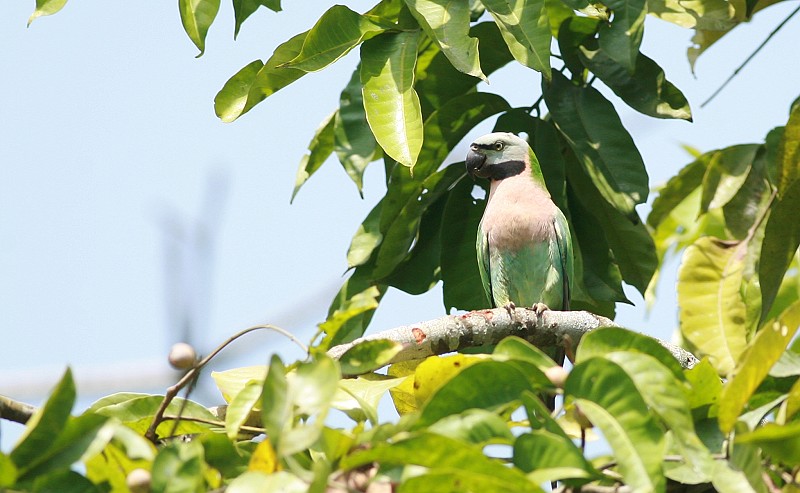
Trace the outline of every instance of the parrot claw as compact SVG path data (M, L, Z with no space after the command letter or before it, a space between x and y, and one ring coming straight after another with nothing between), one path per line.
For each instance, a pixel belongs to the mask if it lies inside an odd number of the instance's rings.
M513 302L509 302L502 307L507 311L509 316L512 321L516 322L516 306Z
M534 312L535 312L537 316L541 316L545 311L549 311L550 309L548 306L543 303L536 303L531 307Z

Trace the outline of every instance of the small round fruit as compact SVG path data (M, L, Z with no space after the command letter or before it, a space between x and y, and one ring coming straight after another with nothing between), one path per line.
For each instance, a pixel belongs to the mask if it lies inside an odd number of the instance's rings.
M544 371L545 375L555 387L559 388L563 388L568 375L568 372L561 366L553 366Z
M151 476L150 472L144 469L139 468L133 470L127 475L126 480L127 485L131 492L132 493L150 493Z
M186 370L192 368L196 362L197 356L193 347L186 343L181 342L173 345L170 351L168 359L173 368L181 370Z

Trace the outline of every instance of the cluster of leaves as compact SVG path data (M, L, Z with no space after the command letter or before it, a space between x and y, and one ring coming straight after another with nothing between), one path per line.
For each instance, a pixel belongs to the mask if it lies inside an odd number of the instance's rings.
M582 337L573 369L561 379L550 374L555 364L544 353L520 338L506 337L490 355L454 355L392 365L386 375L370 373L354 378L342 378L340 370L354 361L381 357L361 351L336 361L321 352L287 367L275 355L268 366L240 368L212 375L229 404L221 419L193 401L173 401L157 431L164 440L158 447L141 437L164 397L121 392L101 399L78 417L70 416L76 392L69 370L28 426L24 435L9 455L0 453L0 487L12 491L116 491L199 492L222 488L231 493L275 491L297 492L393 491L398 487L404 492L497 491L541 491L542 485L554 480L571 489L627 484L634 491L658 491L692 484L692 491L767 492L766 485L796 492L800 462L800 422L792 421L800 407L800 343L783 353L800 322L800 304L794 303L749 343L732 379L724 385L707 358L690 370L683 369L669 352L651 338L619 328L598 329ZM393 423L378 420L378 402L388 390L401 417ZM589 457L584 446L599 433L607 440L612 456ZM563 408L551 413L541 399L542 394L563 394ZM349 426L334 427L327 423L329 414L340 411L352 421ZM146 470L147 483L130 484ZM83 475L71 468L76 461L84 464Z

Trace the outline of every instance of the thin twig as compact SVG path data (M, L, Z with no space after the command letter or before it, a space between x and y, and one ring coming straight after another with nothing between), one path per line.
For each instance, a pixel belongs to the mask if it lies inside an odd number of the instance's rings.
M165 393L164 399L155 414L152 422L144 436L155 444L158 440L156 429L163 420L164 413L171 402L177 396L178 392L194 379L203 367L211 361L218 353L235 340L251 332L258 330L272 330L282 334L297 344L303 351L308 352L308 348L298 340L290 333L284 329L270 324L251 326L235 334L229 338L208 355L201 360L190 370L174 385L168 388Z
M705 101L700 105L701 109L709 103L735 78L738 74L765 46L771 39L800 9L800 4L795 10L790 13L767 37L744 61L742 64L737 67L734 71L718 89Z

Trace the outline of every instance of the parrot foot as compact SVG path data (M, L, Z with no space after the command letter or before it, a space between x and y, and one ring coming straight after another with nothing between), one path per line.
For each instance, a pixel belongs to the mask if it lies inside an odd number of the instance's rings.
M545 311L549 311L550 309L548 306L543 303L536 303L531 307L532 309L536 314L536 315L540 317Z
M513 302L509 302L502 307L507 311L509 316L511 320L515 322L517 321L516 316L516 306Z

